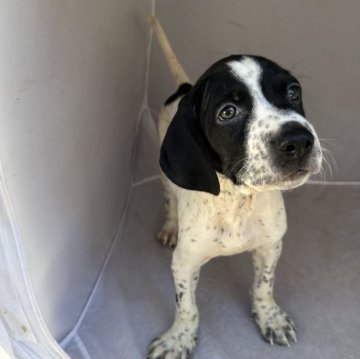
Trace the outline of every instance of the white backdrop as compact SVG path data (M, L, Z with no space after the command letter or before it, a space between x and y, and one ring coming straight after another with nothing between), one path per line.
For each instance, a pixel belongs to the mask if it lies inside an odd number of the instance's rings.
M12 1L1 0L0 27L0 140L2 218L0 236L2 248L7 248L21 277L13 287L20 304L26 305L26 334L19 316L13 323L23 335L17 336L9 329L2 300L0 335L10 331L10 341L0 341L0 345L12 345L19 358L35 358L37 341L49 342L54 359L66 357L51 339L51 334L74 359L143 359L150 339L160 333L172 321L173 291L169 267L171 252L161 249L153 239L162 222L162 199L158 176L158 142L153 117L165 99L175 88L157 43L151 43L145 16L153 11L153 2L146 0L124 0L84 1L56 0ZM192 1L157 0L156 13L187 72L194 80L214 61L231 53L253 53L266 56L293 70L304 86L305 107L322 138L332 138L341 151L328 145L334 152L339 168L331 180L359 181L358 102L360 45L358 39L360 27L357 17L360 7L356 0L303 2L292 0ZM302 344L295 347L292 357L336 358L357 359L360 349L356 339L360 290L356 276L359 272L358 217L359 187L331 187L304 189L289 196L290 232L284 262L280 268L279 295L282 304L297 316ZM267 357L286 358L289 354L278 348L270 349L261 342L249 318L247 292L251 276L246 255L244 260L215 261L205 272L198 288L203 320L201 346L198 358L221 359L244 353L250 358ZM8 278L7 265L0 267L1 280ZM26 354L19 349L18 342L27 342ZM11 298L3 285L2 298ZM334 340L334 324L338 342ZM228 326L217 326L220 321Z
M115 235L130 183L130 166L135 128L144 101L146 57L149 29L144 19L151 10L151 3L144 0L112 1L34 1L0 1L0 154L3 171L16 217L19 233L25 247L35 293L47 324L55 337L60 340L73 328L92 289L111 242Z

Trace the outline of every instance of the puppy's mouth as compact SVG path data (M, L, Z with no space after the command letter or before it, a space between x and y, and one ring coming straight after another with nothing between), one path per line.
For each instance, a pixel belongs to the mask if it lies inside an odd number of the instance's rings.
M286 187L290 187L294 188L304 183L313 175L319 173L321 166L322 157L320 152L318 156L311 156L305 161L301 164L292 169L288 168L288 173L284 173L278 177L278 181L280 185L283 183ZM278 173L284 171L283 167Z
M259 180L245 181L241 184L245 184L248 187L256 191L273 190L287 190L295 188L300 186L306 182L311 175L312 171L304 168L300 168L284 176L273 176L265 178L259 178Z
M309 170L305 169L297 169L297 170L289 175L288 175L284 177L284 181L288 182L289 181L295 181L299 179L307 176L311 174Z
M311 171L310 171L306 169L299 169L297 170L296 170L290 174L276 180L272 183L269 183L270 186L273 185L279 189L285 189L283 190L295 188L303 184L309 179L311 175Z

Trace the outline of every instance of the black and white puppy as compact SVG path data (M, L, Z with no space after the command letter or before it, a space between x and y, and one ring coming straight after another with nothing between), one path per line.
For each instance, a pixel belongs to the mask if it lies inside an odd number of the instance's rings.
M286 216L281 191L297 187L306 182L311 175L319 172L322 160L322 150L314 128L305 117L302 101L300 83L292 74L270 60L258 56L236 55L220 60L208 69L193 86L186 84L181 85L177 93L169 98L162 110L159 119L159 136L162 143L160 159L165 192L166 220L159 237L162 244L176 247L173 253L172 268L176 291L176 308L174 324L167 331L151 343L147 358L188 359L196 345L199 317L195 299L195 291L201 266L214 257L234 254L246 251L252 252L255 271L255 277L251 292L252 314L264 338L272 344L288 345L296 339L294 323L276 303L273 297L274 271L282 249L282 238L286 230ZM152 19L157 34L161 29L156 21ZM166 55L170 51L167 43Z

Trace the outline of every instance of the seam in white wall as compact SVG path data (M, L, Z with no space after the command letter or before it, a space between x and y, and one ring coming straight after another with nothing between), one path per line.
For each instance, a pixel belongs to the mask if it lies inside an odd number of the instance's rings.
M101 266L100 271L98 275L94 285L86 302L75 325L71 331L60 341L60 345L63 349L77 334L79 329L83 321L87 311L91 304L96 291L100 283L102 277L110 258L114 248L122 231L124 221L126 217L125 215L128 209L131 197L132 191L130 186L124 206L122 210L120 222L117 228L116 233L111 243L104 260Z
M150 71L151 55L152 50L153 34L153 30L151 26L149 24L149 37L147 49L146 69L145 73L144 88L143 105L148 106L148 98L149 78ZM151 4L150 15L154 16L155 15L156 7L156 0L152 0Z
M313 185L318 186L316 185L323 186L358 186L360 185L360 181L326 181L310 180L304 185ZM132 184L132 188L135 188L142 185L161 179L161 175L154 175L142 179L137 181Z
M148 40L146 55L145 71L143 100L140 109L136 124L135 129L133 140L131 162L133 166L131 169L131 173L132 183L134 180L134 167L137 154L139 135L140 125L142 120L145 113L149 114L151 116L148 106L148 98L149 76L150 66L152 46L153 36L153 31L149 24L148 27L149 31ZM155 10L156 0L152 0L151 5L150 11L150 15L155 15ZM143 20L147 22L147 18Z
M74 336L74 341L76 344L84 359L92 359L92 358L85 345L81 339L77 332Z
M326 185L335 186L355 186L360 185L360 181L325 181L313 180L309 180L307 183L307 184L312 185L321 185L328 186Z
M137 153L137 144L139 136L139 130L141 121L144 117L145 113L150 114L147 104L148 83L153 33L152 35L152 30L149 25L149 33L145 71L144 88L143 101L137 118L134 136L133 139L133 150L132 152L130 169L131 173L131 183L129 187L125 204L121 213L119 224L117 228L116 233L108 250L95 283L86 302L74 327L60 342L60 346L63 348L67 346L69 342L77 336L78 331L83 322L84 318L102 278L104 272L112 254L116 244L121 236L124 221L126 217L126 213L129 205L132 193L132 189L136 187L136 183L132 183L133 179ZM151 7L151 11L150 15L155 15L155 6L156 0L152 0Z
M85 316L91 304L101 280L104 272L110 259L114 249L121 237L124 223L125 223L126 215L131 201L133 189L139 186L156 180L160 178L159 174L142 179L130 185L127 196L126 200L125 205L122 211L121 217L116 233L104 260L97 278L85 305L82 310L78 320L73 328L60 342L60 346L63 348L67 346L72 339L73 341L78 334L78 331L82 324Z
M132 184L132 188L135 188L142 185L152 182L156 180L159 180L161 176L160 174L156 175L155 175L147 177L137 181Z

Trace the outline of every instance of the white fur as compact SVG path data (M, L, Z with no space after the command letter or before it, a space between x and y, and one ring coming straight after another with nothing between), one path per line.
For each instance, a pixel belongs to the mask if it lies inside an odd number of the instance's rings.
M172 268L178 301L173 325L161 336L153 341L149 349L148 358L154 359L158 357L169 359L182 358L189 358L196 344L196 337L199 323L198 312L195 300L195 290L201 266L214 257L230 255L247 251L252 251L255 269L255 278L251 293L253 314L262 334L270 343L276 342L285 345L296 338L294 325L285 312L278 307L273 298L274 271L281 251L281 239L286 230L286 217L282 195L278 190L257 192L247 185L237 186L223 175L218 174L220 185L220 194L216 196L205 192L191 191L178 187L163 175L167 214L164 226L158 238L165 245L176 246L173 255ZM269 105L266 109L261 109L264 99L258 91L257 82L249 83L258 69L250 61L248 66L244 68L249 76L248 84L252 89L258 101L256 110L259 116L266 116L271 113L276 115L276 110ZM159 118L159 137L162 142L169 124L177 110L179 99L162 109ZM256 141L250 138L250 150L256 145Z

